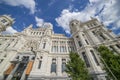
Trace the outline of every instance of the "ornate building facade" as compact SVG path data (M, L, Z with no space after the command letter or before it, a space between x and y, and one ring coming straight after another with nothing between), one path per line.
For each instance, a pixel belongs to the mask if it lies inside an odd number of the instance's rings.
M119 54L120 52L120 38L116 36L113 32L104 27L104 25L97 20L98 19L92 19L86 22L81 22L77 20L72 20L69 25L71 30L72 36L69 38L65 36L62 34L58 34L54 33L52 24L48 23L46 23L41 27L34 29L33 30L32 25L31 25L22 31L23 32L16 33L12 35L0 35L0 80L14 80L12 79L21 80L71 80L65 71L66 67L65 66L67 62L69 59L69 51L73 51L78 53L85 63L87 68L88 68L90 74L93 78L93 80L106 80L106 76L107 76L106 72L103 70L103 66L100 60L100 56L97 50L96 49L99 45L103 44L107 46L117 54ZM5 18L7 24L13 23L13 19L8 16L7 17L9 18ZM0 19L0 26L2 26L1 24L3 23L2 20L5 17L1 16ZM11 20L10 22L8 21Z

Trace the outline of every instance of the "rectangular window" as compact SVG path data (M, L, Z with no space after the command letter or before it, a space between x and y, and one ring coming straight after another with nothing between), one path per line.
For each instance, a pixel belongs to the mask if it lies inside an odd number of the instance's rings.
M0 63L2 63L4 59L2 59L1 58Z
M114 47L110 45L110 49L114 52L117 53L117 52Z
M43 43L43 49L45 49L46 43Z
M56 59L54 57L52 60L51 69L51 73L54 72L56 73Z
M62 59L62 73L65 72L66 68L66 59Z
M70 47L68 47L68 51L71 51Z
M117 48L119 48L120 50L120 45L118 44L116 44Z
M32 60L35 60L35 57L32 57Z
M63 52L64 52L68 51L66 50L66 46L62 46Z
M11 45L9 44L5 47L7 48Z
M92 31L93 34L96 35L95 31Z
M90 67L90 64L88 59L85 53L86 52L82 52L82 55L86 64L87 67Z
M60 46L60 52L64 52L64 46Z
M19 56L17 56L16 59L19 59Z
M89 44L87 40L86 39L85 41L87 44L88 46Z
M72 46L70 46L70 50L73 51L72 48Z
M33 33L34 32L31 32L31 36Z
M39 32L39 35L41 35L41 32Z
M56 46L56 52L58 52L58 46Z
M62 63L62 73L65 72L66 68L66 63Z
M13 46L14 48L17 43L17 40Z
M56 46L53 46L53 51L56 52Z
M99 63L93 51L91 49L90 51L93 57L95 62L96 62L97 65L99 65Z
M51 73L54 72L56 73L56 63L52 62L51 67Z
M40 32L37 32L37 36L38 34Z
M54 46L54 52L58 52L58 46Z
M107 40L106 39L101 33L100 36L103 40Z
M78 41L79 47L83 46L82 45L81 41Z
M39 61L38 69L42 68L41 67L41 65L42 61Z
M52 52L58 52L58 46L52 46Z

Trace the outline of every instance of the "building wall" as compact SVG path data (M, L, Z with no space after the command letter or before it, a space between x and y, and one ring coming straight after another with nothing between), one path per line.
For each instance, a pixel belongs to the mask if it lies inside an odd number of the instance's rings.
M72 35L73 38L76 46L77 50L78 53L85 62L88 69L91 75L92 75L95 80L97 79L98 80L105 80L106 73L105 72L103 69L103 65L101 63L100 59L100 55L97 51L96 49L101 45L111 46L113 46L109 48L118 54L120 53L120 44L119 40L120 38L117 38L115 34L106 28L105 27L105 26L96 19L90 19L92 20L83 23L77 20L72 20L70 23L70 27ZM116 39L116 43L115 41ZM116 45L117 44L119 45Z
M96 49L99 45L103 44L107 46L112 50L115 51L115 55L120 53L120 42L119 37L115 36L115 34L106 28L105 28L103 24L101 23L96 19L92 19L84 23L77 20L72 20L70 23L70 28L72 35L71 39L67 37L62 34L57 34L53 32L53 27L50 23L46 23L40 28L34 29L33 30L32 25L28 26L25 30L20 33L16 33L13 35L0 35L0 79L7 78L4 80L9 80L13 78L16 74L22 77L20 78L23 79L34 80L41 79L45 80L54 79L60 79L62 80L69 79L68 75L67 75L63 69L64 65L65 64L66 64L69 59L69 52L72 51L77 52L86 64L87 69L88 67L89 72L94 79L95 80L106 80L105 78L106 74L104 70L103 71L103 66L100 60L100 58L99 54ZM8 74L4 73L9 69L10 64L15 64L15 66ZM18 68L22 65L21 64L25 65L21 71L21 74ZM25 72L28 71L28 73ZM32 68L27 68L30 67Z

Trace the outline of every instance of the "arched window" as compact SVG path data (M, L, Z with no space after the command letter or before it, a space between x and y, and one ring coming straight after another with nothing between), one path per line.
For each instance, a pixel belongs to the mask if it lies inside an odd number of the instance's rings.
M93 51L94 50L90 50L91 53L93 57L95 62L96 62L97 65L99 65L99 63Z
M90 67L90 64L88 59L85 53L86 52L82 52L82 55L87 67Z
M57 67L56 63L56 59L52 59L51 70L51 74L52 72L56 73L56 65Z
M65 72L66 68L66 59L62 59L62 73Z

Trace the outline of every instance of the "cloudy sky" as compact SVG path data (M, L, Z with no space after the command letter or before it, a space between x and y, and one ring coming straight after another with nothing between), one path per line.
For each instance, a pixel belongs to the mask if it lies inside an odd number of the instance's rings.
M88 20L90 20L90 16L94 17L98 19L106 25L109 29L113 30L115 34L120 35L120 9L119 4L120 6L120 0L0 0L0 15L7 14L11 15L14 19L15 17L15 21L14 25L6 30L7 33L11 33L20 32L26 28L31 24L33 24L33 28L35 28L40 27L43 23L48 22L52 23L54 27L54 32L57 33L61 33L67 35L65 36L70 36L69 21L72 19L76 19L81 21L84 22Z

